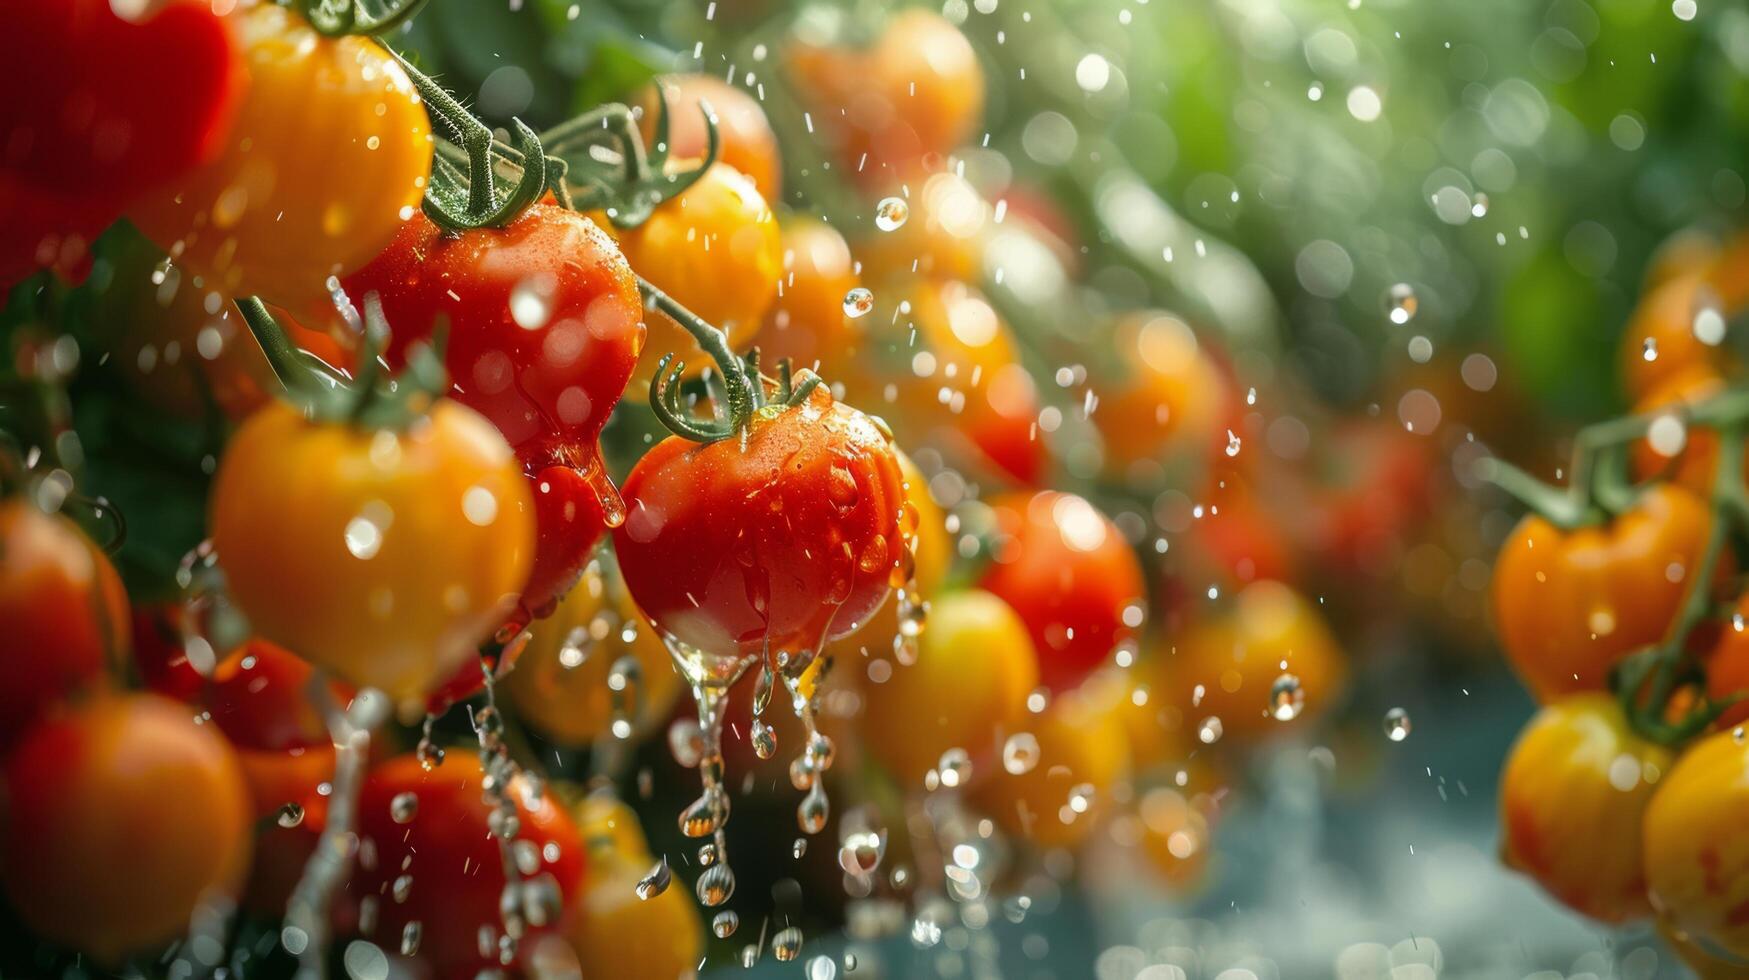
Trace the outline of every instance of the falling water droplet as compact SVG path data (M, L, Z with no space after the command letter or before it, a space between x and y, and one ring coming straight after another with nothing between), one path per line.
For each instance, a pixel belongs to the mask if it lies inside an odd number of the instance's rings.
M725 939L734 934L739 924L738 914L731 910L725 910L718 913L712 921L712 932L718 939Z
M1036 736L1030 733L1016 733L1005 741L1003 749L1003 767L1010 775L1023 775L1035 768L1038 763L1040 755L1040 747Z
M777 747L775 731L761 719L756 718L751 722L750 739L756 756L762 760L769 759L775 754Z
M828 956L822 954L809 959L805 969L806 980L836 980L838 969L836 961Z
M301 825L305 817L305 810L300 804L293 802L288 802L280 806L277 817L277 822L280 827L287 828L294 828Z
M1392 742L1402 742L1407 738L1412 729L1410 717L1404 709L1397 707L1389 710L1384 717L1384 729L1387 736Z
M1490 207L1490 199L1485 192L1477 191L1472 200L1471 215L1475 218L1482 218L1486 216Z
M635 891L639 899L646 901L665 892L671 883L671 871L665 856L636 884Z
M1642 354L1643 361L1652 362L1656 360L1658 355L1657 344L1655 338L1648 337L1643 341Z
M1222 736L1224 728L1221 720L1217 715L1203 719L1198 728L1198 738L1204 744L1212 744L1218 741Z
M1290 721L1298 717L1303 711L1305 695L1299 677L1284 672L1273 683L1270 694L1270 713L1278 721Z
M707 868L716 864L720 855L714 842L706 842L698 847L697 858L700 866Z
M400 954L404 956L412 956L418 953L422 937L422 924L418 919L406 923L403 929L400 946Z
M396 824L409 824L417 815L419 799L415 793L409 791L400 793L393 797L390 804L390 815Z
M852 318L859 318L871 312L874 306L874 297L872 292L865 287L857 286L849 290L845 295L843 301L843 310L846 315Z
M908 205L903 199L896 197L886 197L877 204L874 215L876 227L883 232L895 231L905 224L909 215Z
M1228 457L1236 457L1241 450L1241 439L1230 428L1227 433L1228 439L1225 452Z
M823 786L820 782L816 782L808 791L799 805L797 811L798 826L807 834L816 834L824 828L829 814L829 802Z
M687 718L676 720L668 729L668 740L671 753L677 762L685 768L696 768L702 759L704 748L704 739L699 725L694 719Z
M942 787L952 788L965 785L969 782L972 772L971 758L964 748L955 747L944 751L938 762L937 769Z
M727 864L719 863L707 869L696 882L695 891L701 903L712 908L722 905L732 896L736 884L734 875Z
M884 855L885 837L876 831L857 831L846 836L842 841L838 856L839 866L848 874L855 876L871 875L878 867Z
M793 855L796 859L800 859L805 855L807 848L807 842L806 838L798 837L793 841L792 851Z
M1412 287L1406 283L1397 283L1390 287L1387 294L1388 315L1391 322L1400 325L1405 324L1414 318L1418 310L1418 299Z
M776 959L786 962L795 960L799 955L802 948L803 938L801 930L795 927L789 927L777 933L772 939L772 951Z

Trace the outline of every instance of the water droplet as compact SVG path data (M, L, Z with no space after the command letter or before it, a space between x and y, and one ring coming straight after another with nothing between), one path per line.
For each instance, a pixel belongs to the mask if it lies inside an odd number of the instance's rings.
M945 751L939 759L937 767L941 784L945 787L952 788L965 785L969 782L972 772L971 758L965 749L954 747Z
M305 810L300 804L293 802L288 802L280 806L277 817L277 822L280 827L287 828L294 828L301 825L305 817Z
M1727 323L1720 309L1709 303L1703 305L1696 311L1692 324L1692 331L1697 340L1709 346L1717 346L1724 341L1727 330Z
M1023 775L1035 768L1039 761L1040 747L1036 736L1030 733L1016 733L1005 741L1003 749L1003 768L1012 775Z
M408 921L403 928L400 949L401 956L412 956L418 953L422 937L422 923L418 920Z
M817 834L825 827L829 814L829 802L822 784L817 781L808 791L798 806L797 813L798 826L807 834Z
M397 794L392 799L390 805L390 814L395 823L404 825L409 823L416 817L419 802L418 797L414 792L408 791Z
M700 866L707 868L716 864L720 855L714 842L706 842L698 847L697 858Z
M1473 218L1481 218L1486 216L1490 207L1490 199L1485 192L1477 191L1472 199L1471 214Z
M886 197L877 204L874 215L877 228L884 232L894 231L906 224L909 214L908 205L903 199L896 197Z
M871 875L878 867L884 855L885 837L876 831L857 831L847 835L842 841L838 856L840 867L848 874L855 876Z
M1239 453L1241 449L1241 439L1230 428L1227 433L1228 439L1225 452L1228 457L1236 457Z
M805 969L806 980L836 980L838 970L837 964L831 957L822 954L809 959Z
M663 893L670 886L672 875L665 857L655 865L635 886L635 891L639 899L646 901Z
M872 292L865 287L857 286L849 290L845 295L843 301L843 310L846 316L853 318L859 318L871 312L874 306L874 297Z
M668 740L671 753L677 762L685 768L696 768L702 759L704 748L703 735L699 725L694 719L678 719L668 729Z
M695 890L700 902L706 906L714 908L723 904L732 896L736 884L734 875L727 864L719 863L707 869L696 882Z
M1656 361L1658 354L1657 346L1655 338L1648 337L1643 341L1642 354L1643 361L1651 362Z
M1203 720L1198 727L1198 738L1204 744L1213 744L1221 738L1224 730L1221 719L1217 716L1211 716Z
M769 759L775 754L777 747L777 742L774 730L761 719L756 718L751 722L750 738L755 754L761 760Z
M1413 728L1407 711L1399 707L1389 709L1384 718L1384 730L1388 738L1394 742L1402 742L1407 738Z
M716 787L707 787L703 793L681 813L678 823L681 830L687 837L697 838L710 836L720 827L724 812L727 808L726 799Z
M551 319L556 282L551 274L536 274L521 280L513 287L509 299L510 312L514 321L525 330L536 330L545 326Z
M806 838L799 837L794 840L792 848L793 855L796 859L800 859L805 855L807 848L807 842Z
M803 938L800 928L790 927L781 931L774 936L772 942L772 951L777 960L786 962L795 960L799 955L803 942Z
M718 939L725 939L733 935L738 927L739 921L737 913L732 910L726 910L719 912L712 920L712 932Z
M1305 695L1299 677L1284 672L1273 683L1270 694L1270 713L1278 721L1290 721L1298 717L1303 711Z
M1390 287L1387 293L1388 315L1391 322L1400 325L1405 324L1414 318L1418 310L1418 299L1412 287L1406 283L1397 283Z
M361 515L349 520L343 533L345 544L349 553L362 560L371 559L379 552L383 537L383 528L369 515Z

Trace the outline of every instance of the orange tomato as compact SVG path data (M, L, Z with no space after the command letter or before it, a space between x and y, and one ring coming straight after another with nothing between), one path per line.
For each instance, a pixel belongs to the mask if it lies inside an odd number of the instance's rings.
M1115 348L1128 373L1103 386L1092 418L1105 443L1104 469L1111 479L1142 477L1141 487L1157 487L1165 466L1204 467L1218 445L1225 446L1224 411L1227 396L1227 381L1199 345L1195 332L1178 316L1159 311L1129 315L1116 327Z
M1213 840L1212 830L1206 815L1194 806L1183 793L1168 788L1154 788L1144 793L1137 807L1141 828L1141 851L1175 894L1194 892L1206 881Z
M1706 694L1713 701L1723 701L1737 696L1744 699L1727 710L1715 723L1718 728L1729 728L1749 721L1749 628L1736 627L1739 616L1749 623L1749 593L1737 600L1732 620L1724 625L1706 663Z
M1673 457L1658 453L1647 439L1636 440L1631 451L1631 471L1636 480L1648 480L1656 476L1663 476L1703 497L1710 495L1718 453L1718 433L1708 429L1692 428L1686 431L1685 442ZM1633 407L1635 414L1648 414L1663 408L1674 409L1702 401L1720 392L1726 383L1712 365L1696 364L1665 377Z
M1492 592L1500 641L1512 665L1538 699L1546 703L1562 694L1603 688L1609 668L1623 655L1664 638L1689 586L1685 573L1698 567L1711 515L1706 505L1687 490L1667 483L1647 488L1632 509L1603 524L1564 531L1534 513L1523 518L1502 547L1494 568Z
M635 814L625 804L609 796L591 795L578 807L578 819L588 850L590 875L579 900L579 912L567 935L582 964L585 977L614 977L629 980L662 980L689 975L700 964L703 940L698 906L678 880L668 889L645 900L637 895L636 884L655 864Z
M1293 728L1310 726L1343 696L1349 671L1343 652L1315 607L1290 587L1275 581L1258 581L1243 588L1225 611L1196 623L1175 643L1176 655L1154 658L1160 669L1155 688L1200 729L1206 719L1219 719L1218 737L1248 740Z
M1711 952L1749 961L1749 921L1742 911L1749 906L1749 825L1741 817L1749 803L1749 739L1740 727L1711 734L1692 744L1660 782L1645 813L1643 828L1643 872L1655 906L1668 925L1688 934ZM1627 851L1624 840L1605 837L1617 851Z
M65 516L46 514L25 496L0 500L0 624L0 743L9 740L49 707L72 693L104 685L107 670L119 666L129 645L130 617L123 585L106 555Z
M210 526L234 598L262 636L357 685L380 688L405 709L418 711L427 692L453 675L511 609L532 565L533 535L532 496L509 447L490 422L458 404L441 398L427 416L402 431L370 431L347 424L309 421L287 403L275 403L249 419L235 434L221 460L211 495Z
M919 176L901 187L901 199L907 203L908 216L904 224L891 231L865 234L857 243L856 253L862 260L865 279L880 291L911 276L977 283L983 275L983 253L994 227L993 208L971 183L957 173L946 171Z
M788 219L782 225L782 270L776 297L754 342L768 365L788 357L796 367L814 367L828 382L840 380L856 356L862 341L860 326L845 311L845 296L861 282L851 252L842 235L829 225L808 216Z
M1041 848L1071 848L1079 844L1112 806L1112 789L1129 774L1129 761L1123 728L1107 699L1109 692L1094 686L1059 696L1043 713L1020 721L1017 737L1032 736L1037 750L1021 757L1032 763L1028 769L1018 762L1016 754L1006 748L1003 768L973 787L972 801L1016 838L1024 838Z
M0 845L0 868L13 909L38 936L82 950L106 964L118 966L123 955L147 950L183 935L200 904L236 891L248 869L251 841L249 800L236 759L219 734L195 724L187 706L155 694L100 697L34 726L5 763L7 833Z
M1606 922L1621 922L1650 915L1640 846L1642 822L1651 820L1647 808L1661 780L1668 780L1674 753L1633 733L1614 697L1597 691L1572 695L1545 706L1521 733L1505 763L1499 796L1505 863L1532 877L1554 897L1577 911Z
M669 715L682 684L664 644L635 608L611 558L602 555L585 568L582 579L561 602L552 615L529 626L533 636L499 689L520 715L549 739L563 745L584 746L608 735L614 718L614 693L609 690L609 674L615 662L629 654L635 659L639 674L626 694L625 722L644 732Z
M642 225L630 230L615 229L606 221L598 222L612 231L633 270L688 309L727 334L732 348L739 350L755 334L776 293L782 265L782 247L777 219L752 181L728 164L719 161L683 193L661 205ZM688 364L688 376L696 376L713 363L691 335L662 313L647 314L648 335L627 392L630 396L648 399L649 383L662 356L671 353Z
M1652 287L1641 299L1622 337L1619 357L1625 389L1634 400L1646 398L1672 378L1698 365L1726 369L1733 361L1727 350L1701 342L1695 331L1696 317L1708 310L1728 319L1742 304L1726 305L1704 270L1677 276Z
M748 177L768 203L780 202L782 170L778 140L759 101L751 93L714 76L698 73L664 75L642 90L635 101L645 142L654 141L655 86L660 84L668 111L670 156L682 159L703 159L708 149L708 137L701 106L707 102L716 117L719 142L719 159Z
M242 5L233 16L246 49L248 88L228 142L217 159L151 194L129 214L137 226L178 261L206 277L206 287L237 296L256 294L307 317L330 307L325 281L360 268L390 243L401 224L418 211L431 168L432 150L429 121L412 84L400 66L377 41L364 37L325 38L286 8L273 4Z

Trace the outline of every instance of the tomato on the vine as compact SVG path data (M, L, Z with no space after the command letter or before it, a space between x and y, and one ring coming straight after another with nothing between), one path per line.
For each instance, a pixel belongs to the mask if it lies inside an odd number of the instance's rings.
M1074 686L1111 657L1118 646L1133 641L1140 627L1145 587L1138 560L1118 528L1104 514L1080 496L1044 490L1035 494L1008 494L992 501L997 533L990 562L979 585L1007 602L1022 618L1034 640L1042 683L1059 692Z
M135 8L99 0L63 0L59 2L21 4L9 10L8 29L0 40L0 61L9 92L25 93L0 109L0 284L7 284L39 265L67 273L82 263L91 240L141 193L211 159L227 136L246 82L239 45L229 23L204 2L176 0Z
M236 432L220 462L211 497L210 525L231 593L260 635L360 686L380 687L400 706L423 697L464 663L479 642L508 616L531 565L534 506L508 446L488 421L459 404L441 399L405 430L371 430L343 422L310 421L287 403L275 403L253 416Z
M237 762L219 734L195 724L190 707L152 694L101 696L33 726L4 763L7 832L0 844L0 874L13 908L37 934L88 953L115 967L126 954L145 951L183 935L200 903L235 892L248 869L251 844L249 802Z
M120 666L129 646L130 614L123 585L106 555L66 516L46 513L25 495L0 500L0 623L6 624L0 631L0 744L12 738L39 715L70 694L105 685L107 672Z
M861 342L861 328L845 310L846 295L861 283L854 258L842 235L834 227L811 217L791 217L781 224L782 268L777 295L754 342L769 364L788 357L796 367L810 367L831 378L847 377Z
M691 973L701 961L703 938L698 906L684 888L672 887L644 899L636 887L655 862L633 810L612 796L590 795L578 806L577 821L587 849L589 873L568 937L583 966L584 977L615 977L627 980L668 980Z
M1218 445L1226 445L1224 428L1228 381L1200 346L1196 334L1184 320L1168 312L1151 312L1127 316L1115 330L1115 347L1126 373L1098 385L1099 401L1090 416L1104 441L1106 475L1148 488L1158 484L1166 466L1205 467Z
M1729 728L1749 721L1749 626L1739 628L1738 623L1749 623L1749 594L1736 600L1732 618L1721 628L1705 666L1707 696L1717 702L1725 702L1735 698L1741 699L1726 710L1715 722L1717 728Z
M556 205L534 204L502 229L482 228L448 235L422 214L409 221L385 252L342 284L355 301L375 293L396 333L387 353L391 364L401 363L411 343L428 339L440 325L449 324L444 359L452 381L451 396L488 418L513 446L534 496L537 536L534 567L521 596L524 615L544 615L576 580L607 524L618 520L623 505L602 467L598 437L627 383L644 342L644 315L634 275L610 238L588 218Z
M1707 344L1696 336L1696 318L1704 313L1727 319L1733 311L1725 306L1703 270L1682 275L1662 283L1643 296L1622 337L1619 357L1625 390L1635 401L1650 396L1664 383L1698 365L1723 369L1732 362L1728 349Z
M1633 476L1641 481L1660 475L1704 497L1710 494L1719 447L1717 432L1695 426L1685 431L1683 442L1673 455L1660 451L1647 439L1637 440L1633 445L1630 458ZM1703 400L1724 390L1726 382L1713 365L1696 364L1672 373L1658 382L1634 406L1634 414L1651 414L1660 409L1676 410Z
M1213 718L1220 726L1198 736L1255 739L1286 728L1309 726L1339 700L1346 688L1348 665L1339 646L1314 605L1285 584L1263 579L1241 589L1228 609L1192 625L1182 636L1171 639L1176 655L1155 658L1160 670L1152 695L1166 698L1198 726Z
M932 602L928 624L918 640L915 663L893 663L890 651L881 658L889 669L880 668L861 688L865 708L859 720L866 750L908 789L921 788L925 774L936 767L948 749L959 749L967 753L975 773L996 767L1004 737L1026 726L1026 697L1038 684L1039 667L1025 623L1007 603L985 591L974 589L942 595ZM861 663L840 664L840 669L862 671Z
M779 227L771 208L750 179L721 160L711 165L695 183L658 207L639 227L613 231L632 269L700 318L724 331L735 348L753 336L776 295L783 259ZM693 339L664 313L649 314L649 341L637 366L631 387L634 397L646 398L660 356L671 353L688 364L688 376L698 375L711 361Z
M1108 700L1113 691L1100 686L1092 686L1059 696L1043 713L1018 721L1015 734L1004 747L1002 762L989 779L974 783L971 799L1015 838L1029 840L1039 848L1071 848L1081 843L1112 807L1112 789L1130 773L1124 729ZM1014 737L1024 741L1024 749L1017 750Z
M1176 895L1194 893L1207 879L1214 838L1208 816L1183 793L1175 789L1156 787L1144 793L1137 805L1141 851Z
M410 79L378 41L362 37L325 38L283 6L257 3L231 13L246 49L248 90L224 148L212 163L167 183L130 210L129 217L178 261L206 277L208 287L236 296L256 294L307 318L330 306L325 280L360 268L388 244L400 226L419 210L433 159L430 124Z
M625 701L618 718L631 727L618 735L623 738L638 730L645 730L668 716L680 691L679 679L665 645L638 613L611 558L605 552L584 570L581 581L561 602L552 615L530 626L532 636L516 666L499 685L499 691L528 723L557 744L585 746L609 734L616 717L615 699ZM636 674L621 677L626 689L613 691L610 686L616 662L629 655L636 664Z
M1538 699L1546 702L1562 694L1603 688L1609 668L1622 656L1664 637L1689 587L1686 576L1698 569L1711 517L1707 505L1688 491L1671 484L1655 484L1644 491L1632 508L1602 524L1567 531L1534 514L1525 516L1502 546L1494 568L1492 589L1499 636L1510 662Z
M483 929L496 937L501 931L500 903L507 881L501 845L481 794L483 773L477 759L460 753L429 772L415 755L397 756L378 765L368 773L358 800L358 837L375 849L375 862L360 862L345 888L356 900L375 899L377 934L402 938L411 923L418 923L417 955L437 980L462 980L501 966L496 939L487 944L491 952L482 954L480 938ZM546 922L529 921L522 949L527 950L534 936L564 929L571 902L584 885L586 862L579 833L568 811L549 793L534 796L526 779L518 778L501 789L515 807L518 827L510 847L524 886L547 890L560 902Z
M1749 800L1749 741L1740 727L1708 735L1689 747L1658 784L1644 817L1644 874L1654 905L1664 921L1729 956L1749 960L1749 923L1742 912L1749 900L1749 828L1740 817Z
M908 192L901 198L908 210L904 223L891 231L878 231L862 236L856 243L856 255L862 260L864 277L878 290L914 275L933 279L976 282L983 276L984 249L994 224L992 206L966 178L954 171L936 172L907 184Z
M1604 693L1587 691L1547 704L1521 733L1506 762L1501 779L1500 808L1505 862L1530 876L1564 904L1591 917L1612 923L1651 915L1641 857L1641 824L1650 822L1647 805L1671 775L1672 751L1634 734L1614 697Z
M662 75L640 92L635 102L640 114L640 128L647 142L655 139L656 88L659 84L668 112L668 154L675 159L702 159L708 151L709 143L702 107L707 103L714 114L719 142L719 159L750 179L768 204L779 204L782 178L781 158L777 138L761 104L752 94L713 75L698 73Z

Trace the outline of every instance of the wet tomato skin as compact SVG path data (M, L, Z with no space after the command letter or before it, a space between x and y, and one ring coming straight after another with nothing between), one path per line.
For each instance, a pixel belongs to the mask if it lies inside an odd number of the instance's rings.
M1662 638L1690 585L1682 575L1671 576L1670 568L1697 569L1711 517L1707 505L1690 492L1672 484L1655 484L1644 492L1632 508L1607 523L1566 532L1535 514L1524 517L1502 546L1494 568L1492 590L1499 636L1510 662L1538 699L1546 702L1565 693L1603 688L1609 667L1625 654Z
M536 564L522 595L525 614L548 610L576 579L609 521L618 518L620 499L602 469L598 436L626 386L644 342L643 310L635 278L613 241L588 218L555 205L535 204L504 228L445 233L422 214L409 221L383 253L342 284L356 303L372 292L380 298L394 337L387 353L390 364L402 363L409 344L430 338L439 325L447 325L445 360L452 384L451 397L489 418L515 450L536 501Z
M3 879L13 907L38 935L73 947L115 966L125 954L146 951L183 935L203 895L234 893L248 869L251 848L250 801L235 757L218 733L195 724L190 707L153 694L99 696L33 727L5 763L8 831L0 845Z
M1056 692L1073 687L1109 658L1118 644L1134 640L1140 621L1125 622L1141 605L1145 589L1138 560L1113 522L1081 497L1054 491L1003 495L992 501L999 537L979 585L1009 603L1026 623L1038 653L1040 680Z
M634 600L658 629L709 654L726 655L761 651L809 654L868 620L886 598L901 566L903 479L889 441L866 415L840 404L820 385L797 407L760 409L744 434L704 445L671 436L641 459L626 480L627 520L613 535L621 569Z
M17 735L35 716L72 693L104 685L106 671L119 665L129 645L130 615L123 585L106 555L68 517L46 514L22 496L0 501L0 623L6 624L0 631L0 743Z
M1749 859L1749 825L1741 818L1749 799L1749 740L1733 729L1710 734L1689 746L1672 770L1666 772L1652 797L1644 819L1644 873L1655 904L1666 924L1680 929L1719 954L1749 961Z
M499 841L491 834L487 805L481 799L482 771L476 757L458 748L444 764L427 773L415 755L396 756L369 772L359 798L358 837L375 845L377 859L373 867L358 866L346 887L350 899L377 898L377 935L400 936L409 922L421 922L420 960L435 980L465 980L498 964L480 955L477 939L482 925L501 930L499 903L505 882ZM517 840L534 844L539 865L525 880L549 876L564 901L559 920L529 930L522 947L529 950L536 936L564 926L574 898L585 882L586 859L580 836L571 816L549 792L531 806L519 778L506 789L520 818ZM405 823L396 819L395 799L411 793L417 804ZM403 875L411 876L405 902L393 899L393 883Z
M1641 825L1648 819L1647 806L1669 776L1674 753L1633 733L1613 696L1588 691L1546 705L1520 735L1504 766L1500 794L1502 852L1506 863L1528 875L1567 906L1601 921L1618 923L1651 915L1641 857Z

